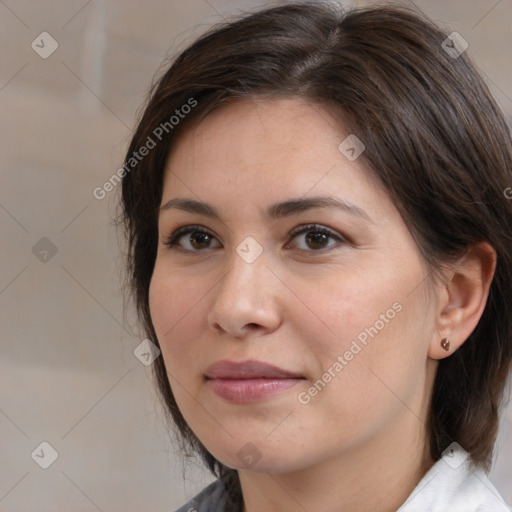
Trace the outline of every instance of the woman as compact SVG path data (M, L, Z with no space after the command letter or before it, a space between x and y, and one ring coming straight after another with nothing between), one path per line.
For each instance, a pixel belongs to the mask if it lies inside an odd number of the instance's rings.
M503 115L467 56L460 36L449 36L411 10L397 7L377 7L344 12L334 4L314 2L270 8L213 28L182 52L155 84L127 152L121 203L128 244L128 277L145 335L162 351L154 366L159 391L186 448L193 447L217 479L178 511L289 511L507 511L508 507L488 479L499 421L498 415L512 360L512 255L512 203L503 192L512 184L512 142Z

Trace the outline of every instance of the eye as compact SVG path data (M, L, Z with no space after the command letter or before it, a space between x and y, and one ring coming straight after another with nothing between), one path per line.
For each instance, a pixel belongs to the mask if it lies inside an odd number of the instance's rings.
M164 239L163 244L175 250L186 252L200 252L201 249L211 249L211 241L216 239L214 235L199 225L182 226L177 229L170 235ZM311 250L307 248L299 247L300 250L308 252L317 252L336 244L324 245L330 238L341 243L349 243L347 239L328 229L316 224L310 224L296 229L289 235L293 238L297 238L300 235L307 234L304 240ZM184 247L180 242L183 237L188 247ZM184 235L194 235L186 237Z
M163 244L174 249L189 252L198 252L198 249L211 248L209 245L214 236L210 232L205 230L200 225L193 225L189 226L184 226L176 230L169 236L165 239ZM179 244L180 239L189 234L193 234L195 236L185 238L185 241L188 242L189 247L184 247Z
M335 243L326 246L325 244L330 238L341 243L349 243L345 238L330 230L316 224L310 224L294 230L291 234L292 238L296 238L300 235L306 234L305 238L303 239L307 245L315 250L311 251L303 248L298 249L309 252L319 252L323 249L336 245Z

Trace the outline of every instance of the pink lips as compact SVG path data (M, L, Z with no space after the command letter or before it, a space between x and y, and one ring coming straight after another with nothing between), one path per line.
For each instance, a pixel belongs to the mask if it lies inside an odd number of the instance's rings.
M205 373L208 384L216 394L230 402L237 403L244 403L253 402L286 390L296 385L303 377L270 364L252 360L238 363L226 360L222 360L211 365Z

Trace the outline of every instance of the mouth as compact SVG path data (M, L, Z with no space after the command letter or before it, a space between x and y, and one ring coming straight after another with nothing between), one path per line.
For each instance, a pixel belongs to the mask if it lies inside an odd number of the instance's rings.
M251 360L243 362L236 362L224 360L215 363L208 368L205 374L207 384L219 396L230 403L250 403L285 391L298 384L304 377L297 373L289 371L267 363Z
M252 360L241 362L237 362L226 360L221 360L209 366L204 375L210 379L294 379L303 378L300 374L291 372L270 364L258 361Z

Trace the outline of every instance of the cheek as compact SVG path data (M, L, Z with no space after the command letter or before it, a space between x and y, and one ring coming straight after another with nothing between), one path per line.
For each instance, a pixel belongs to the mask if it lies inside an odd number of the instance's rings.
M151 317L159 343L170 385L176 402L182 414L188 419L196 415L197 402L190 397L198 395L202 382L196 377L201 374L202 365L198 344L193 342L200 338L198 330L200 325L198 315L205 313L201 309L201 303L189 286L183 286L189 281L181 275L167 271L161 272L159 268L155 267L149 290L149 304Z
M375 324L379 334L388 330L390 325L397 322L402 314L397 312L403 304L403 295L400 291L402 278L367 268L352 268L350 273L344 272L325 281L321 291L312 289L307 301L315 307L315 312L326 328L324 339L328 341L327 346L333 346L337 350L344 347L348 350L352 340L357 339L364 344L375 332ZM329 331L331 335L329 340Z
M424 308L420 289L411 294L415 284L419 283L423 272L412 261L407 269L390 268L385 272L383 267L371 269L354 269L349 276L345 273L325 283L320 294L317 289L311 289L307 296L308 303L314 305L313 313L302 317L298 330L302 332L309 350L318 361L315 377L322 377L322 372L329 372L337 376L333 378L323 373L325 381L330 379L329 387L351 389L354 393L341 393L347 400L353 401L351 397L360 397L360 390L371 387L372 393L378 395L386 392L385 384L379 382L379 376L393 388L407 388L409 380L414 380L414 374L422 371L430 333L427 327L427 313Z
M149 305L151 317L166 365L169 371L187 367L185 360L188 354L193 354L194 346L186 341L194 335L193 330L194 326L199 324L197 316L201 306L193 289L186 286L187 280L170 271L163 272L156 266L151 281L149 291Z
M149 308L152 321L154 327L160 344L164 345L164 333L170 329L173 324L175 308L176 304L173 303L173 295L170 291L169 283L163 279L163 275L158 271L158 267L156 266L151 280L148 294Z
M328 399L337 404L338 412L350 415L355 423L373 422L382 426L396 416L409 409L419 416L424 385L426 353L428 332L422 331L418 326L422 310L419 303L410 298L406 301L404 296L394 300L397 296L393 294L381 302L377 301L373 304L367 304L364 314L353 328L351 335L338 345L338 352L343 358L343 368L331 389Z

